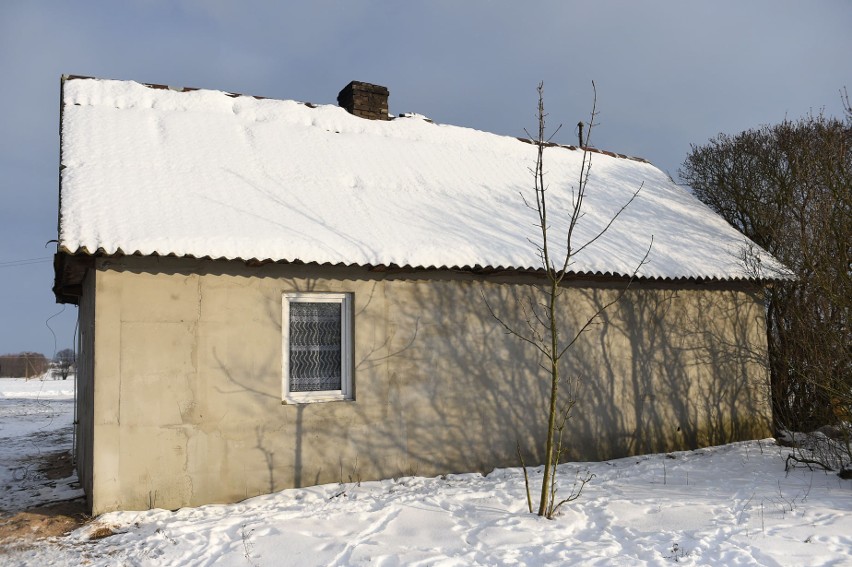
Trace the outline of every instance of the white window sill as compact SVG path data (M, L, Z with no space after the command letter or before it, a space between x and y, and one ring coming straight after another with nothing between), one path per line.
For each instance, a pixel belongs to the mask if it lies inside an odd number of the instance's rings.
M283 397L282 404L303 404L329 402L340 401L353 401L351 397L348 397L339 392L318 392L314 393L297 395L290 394Z

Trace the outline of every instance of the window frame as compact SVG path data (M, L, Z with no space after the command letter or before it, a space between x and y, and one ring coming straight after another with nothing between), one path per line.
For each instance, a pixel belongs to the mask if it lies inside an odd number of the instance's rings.
M334 401L346 401L354 399L353 378L353 339L352 316L352 293L314 292L284 292L282 298L282 404L298 404ZM294 392L290 390L290 304L295 302L308 303L336 303L340 305L341 313L341 389L303 392Z

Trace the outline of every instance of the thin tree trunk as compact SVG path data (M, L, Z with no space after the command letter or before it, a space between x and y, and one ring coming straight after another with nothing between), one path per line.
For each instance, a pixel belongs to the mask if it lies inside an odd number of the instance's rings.
M550 329L551 341L550 359L551 373L551 386L545 454L545 464L538 516L546 516L550 502L550 485L552 473L551 469L559 463L553 463L553 446L555 431L559 375L558 362L558 323L555 310L558 291L558 281L551 276L551 284L549 300Z

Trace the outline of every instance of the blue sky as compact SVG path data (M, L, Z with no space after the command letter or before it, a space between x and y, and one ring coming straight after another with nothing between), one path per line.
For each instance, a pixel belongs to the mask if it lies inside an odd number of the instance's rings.
M551 123L567 125L556 139L572 144L576 121L586 119L592 98L591 80L597 84L600 124L592 142L598 147L647 158L675 178L691 144L701 144L721 131L730 133L823 110L830 115L841 115L839 89L852 86L852 3L843 0L814 2L588 2L418 1L405 2L349 1L280 2L179 0L75 1L1 0L0 5L0 337L0 353L34 350L48 354L72 344L77 308L55 304L52 294L52 255L57 224L59 84L63 73L205 88L320 103L334 103L339 90L353 79L388 86L391 113L418 112L438 121L516 136L535 125L535 85L543 79Z

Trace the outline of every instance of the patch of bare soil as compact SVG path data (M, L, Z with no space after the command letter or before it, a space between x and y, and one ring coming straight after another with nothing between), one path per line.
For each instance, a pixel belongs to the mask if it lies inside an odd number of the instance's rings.
M46 504L19 511L9 512L0 511L0 556L6 551L26 549L38 544L39 540L63 535L87 523L91 518L87 513L85 497L72 500ZM46 478L52 480L67 478L73 474L73 465L69 451L63 451L46 455L39 461L38 472Z
M7 547L21 548L36 544L41 539L63 535L85 524L90 518L86 513L86 505L83 498L65 502L36 507L9 515L0 517L0 553Z
M69 477L73 474L74 468L70 451L61 451L54 453L48 454L44 456L39 464L38 471L46 478L52 480L61 479Z

